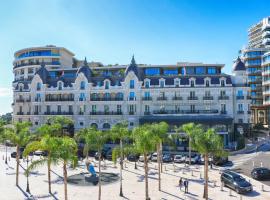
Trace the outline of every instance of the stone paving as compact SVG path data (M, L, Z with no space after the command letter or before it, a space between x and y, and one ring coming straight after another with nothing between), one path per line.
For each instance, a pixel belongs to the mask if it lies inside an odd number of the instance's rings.
M26 179L23 173L23 169L20 168L19 188L15 186L15 159L11 158L7 166L3 159L4 152L0 152L1 161L0 162L0 200L42 199L46 200L51 199L57 199L62 200L64 193L62 177L62 169L60 165L52 167L52 186L53 196L48 194L48 189L46 167L42 167L34 171L29 178L30 182L30 190L33 197L29 198L31 195L25 192L26 186ZM152 200L169 200L202 199L203 191L203 179L200 178L200 174L202 177L203 166L199 165L194 165L189 168L184 166L184 164L176 164L175 167L171 164L164 164L162 176L162 191L158 191L158 184L157 163L150 163L149 178L149 194ZM138 169L134 170L134 163L130 162L127 162L123 172L123 186L124 198L119 198L119 181L106 185L102 185L102 200L120 200L124 199L137 200L141 200L145 199L144 192L144 176L143 163L138 163ZM209 174L210 178L209 189L209 199L227 200L232 199L234 200L239 199L245 200L252 199L265 200L270 199L270 187L265 185L264 186L264 191L261 191L262 184L256 180L251 180L254 190L253 192L242 196L232 191L231 196L228 188L220 189L220 179L219 168L211 169ZM79 186L68 184L68 196L70 200L76 200L97 199L98 190L98 186ZM180 177L187 178L189 179L189 193L187 194L179 190L178 181ZM69 168L68 172L68 176L86 171L84 166L84 162L80 162L78 167L74 169ZM111 172L119 174L119 165L116 169L111 162L106 161L106 168L102 167L103 172ZM26 162L21 161L22 166L26 166Z

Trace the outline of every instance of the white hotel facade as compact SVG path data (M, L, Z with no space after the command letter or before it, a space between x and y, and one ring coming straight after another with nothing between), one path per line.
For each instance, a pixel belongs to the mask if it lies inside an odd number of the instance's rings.
M74 126L75 130L93 125L100 129L107 129L121 121L128 120L130 129L142 123L148 123L164 121L170 125L171 131L177 126L190 122L200 123L206 126L215 128L224 137L225 145L231 145L239 133L247 132L250 119L250 97L245 64L238 58L235 62L231 75L222 73L223 64L209 64L180 62L173 65L150 65L136 64L133 56L130 65L111 65L105 66L100 63L77 60L72 52L65 48L52 46L43 46L23 49L15 52L13 66L14 77L13 86L14 95L13 110L13 121L31 121L34 128L46 123L47 119L54 115L62 115L72 118L75 122Z

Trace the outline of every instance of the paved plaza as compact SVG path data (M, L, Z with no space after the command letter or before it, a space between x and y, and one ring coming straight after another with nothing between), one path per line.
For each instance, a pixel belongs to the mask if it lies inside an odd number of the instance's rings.
M203 179L200 178L200 173L203 178L203 165L194 165L189 168L184 166L184 164L176 164L175 167L171 164L164 164L164 170L162 174L162 191L158 192L158 184L157 163L150 163L149 180L149 193L152 200L156 200L197 199L202 199L203 191ZM135 171L133 162L126 162L123 173L123 184L124 198L119 198L119 181L102 186L102 199L107 200L119 200L123 199L138 200L144 200L144 174L143 163L138 162L138 169ZM64 190L62 176L61 166L52 166L52 189L54 196L48 195L48 189L46 168L45 166L33 171L30 177L30 191L33 196L32 199L58 199L62 200L63 199ZM23 173L23 169L20 167L20 178L19 180L20 188L15 186L15 159L11 159L8 163L8 165L5 164L3 158L4 153L2 148L1 154L0 171L1 169L0 180L1 200L10 200L31 199L29 194L25 193L26 187L26 179ZM257 200L270 199L270 187L264 184L264 191L261 191L262 184L256 180L251 180L254 190L253 192L246 195L241 196L232 191L231 196L228 188L220 189L220 176L218 167L210 170L209 197L211 199L225 200L230 199L259 199ZM68 184L68 197L72 200L97 199L98 191L98 186L77 186L73 184ZM189 185L189 193L187 194L179 190L178 181L180 177L187 178L190 180ZM81 161L76 169L69 168L68 172L68 176L81 173L86 171L84 164L84 161ZM111 172L119 174L119 165L116 169L111 161L106 161L106 168L103 163L102 171L106 172ZM25 167L27 163L22 161L22 166Z

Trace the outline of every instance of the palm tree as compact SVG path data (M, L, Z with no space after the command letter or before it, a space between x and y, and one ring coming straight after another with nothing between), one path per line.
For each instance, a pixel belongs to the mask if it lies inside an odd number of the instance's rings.
M72 128L73 128L74 121L71 119L67 117L61 116L55 116L48 119L48 125L52 125L54 127L55 131L55 135L59 136L63 136L67 135L71 136L69 132L68 131Z
M92 133L90 133L89 128L83 128L85 129L81 129L75 134L75 138L77 142L81 142L79 141L83 140L85 144L84 143L83 153L86 157L86 160L88 160L89 156L89 150L91 150L90 145L92 144L87 142L91 142L88 140L86 141L87 134Z
M64 186L64 192L65 200L69 199L68 198L67 191L67 165L70 161L73 167L75 167L77 163L77 145L74 139L66 136L62 138L56 138L57 148L58 149L56 153L52 155L55 160L57 161L61 161L63 164L63 168Z
M20 147L23 147L27 145L32 138L31 137L29 130L29 128L31 124L28 122L16 122L12 127L6 128L5 135L6 139L10 140L12 143L16 145L16 186L20 185L19 184L19 165Z
M98 200L102 199L101 198L101 159L102 151L104 144L108 141L109 137L109 135L107 131L102 131L98 130L94 127L87 128L88 132L85 136L85 141L88 145L89 144L90 149L96 150L98 151L99 159L98 158L99 163L98 167L99 171L98 183L99 185Z
M51 188L51 165L52 163L56 163L56 161L54 158L54 154L57 153L58 149L58 146L56 141L56 137L51 137L50 135L46 134L38 141L34 141L28 144L25 149L24 152L24 157L27 157L30 153L35 151L38 150L46 151L48 153L47 157L44 157L38 160L33 161L27 169L25 174L29 174L30 172L31 171L41 165L43 165L47 163L48 179L48 190L50 194L52 193Z
M160 192L161 190L161 171L162 166L161 166L163 154L162 156L162 143L167 140L168 140L168 128L169 128L167 123L165 122L161 122L157 124L153 124L152 123L151 128L153 132L156 143L157 158L158 166L158 176L159 184L158 188Z
M7 141L5 131L6 131L5 129L5 125L4 127L5 123L3 120L0 120L0 140L1 144L3 141L5 144L6 153L5 158L5 164L7 164Z
M199 129L198 125L196 125L193 123L188 123L183 125L182 125L181 129L186 133L189 139L189 165L191 165L191 150L192 136L194 133L194 131L195 133L198 127Z
M128 124L127 122L124 122L117 124L112 127L111 132L112 132L112 136L113 140L119 140L120 142L120 192L119 194L122 198L123 196L122 179L123 161L123 142L128 140L130 137L130 131L128 129Z
M153 131L152 133L151 126L146 124L141 126L140 126L133 129L135 140L135 147L144 157L144 162L145 180L145 196L146 200L150 200L149 196L148 185L148 154L154 151L156 146L156 142L153 140L154 136Z
M204 176L205 182L204 189L204 193L203 197L208 200L208 165L209 155L216 155L220 156L225 154L223 147L223 141L220 135L217 134L213 129L209 129L205 131L202 127L197 126L196 130L195 130L191 136L192 137L191 144L192 148L204 155Z

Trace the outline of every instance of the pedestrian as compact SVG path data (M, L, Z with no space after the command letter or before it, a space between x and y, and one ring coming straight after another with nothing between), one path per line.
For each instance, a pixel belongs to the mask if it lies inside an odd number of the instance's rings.
M181 192L181 190L183 182L182 177L180 177L179 182L179 186Z
M183 185L184 183L185 194L187 190L187 181L185 179Z

